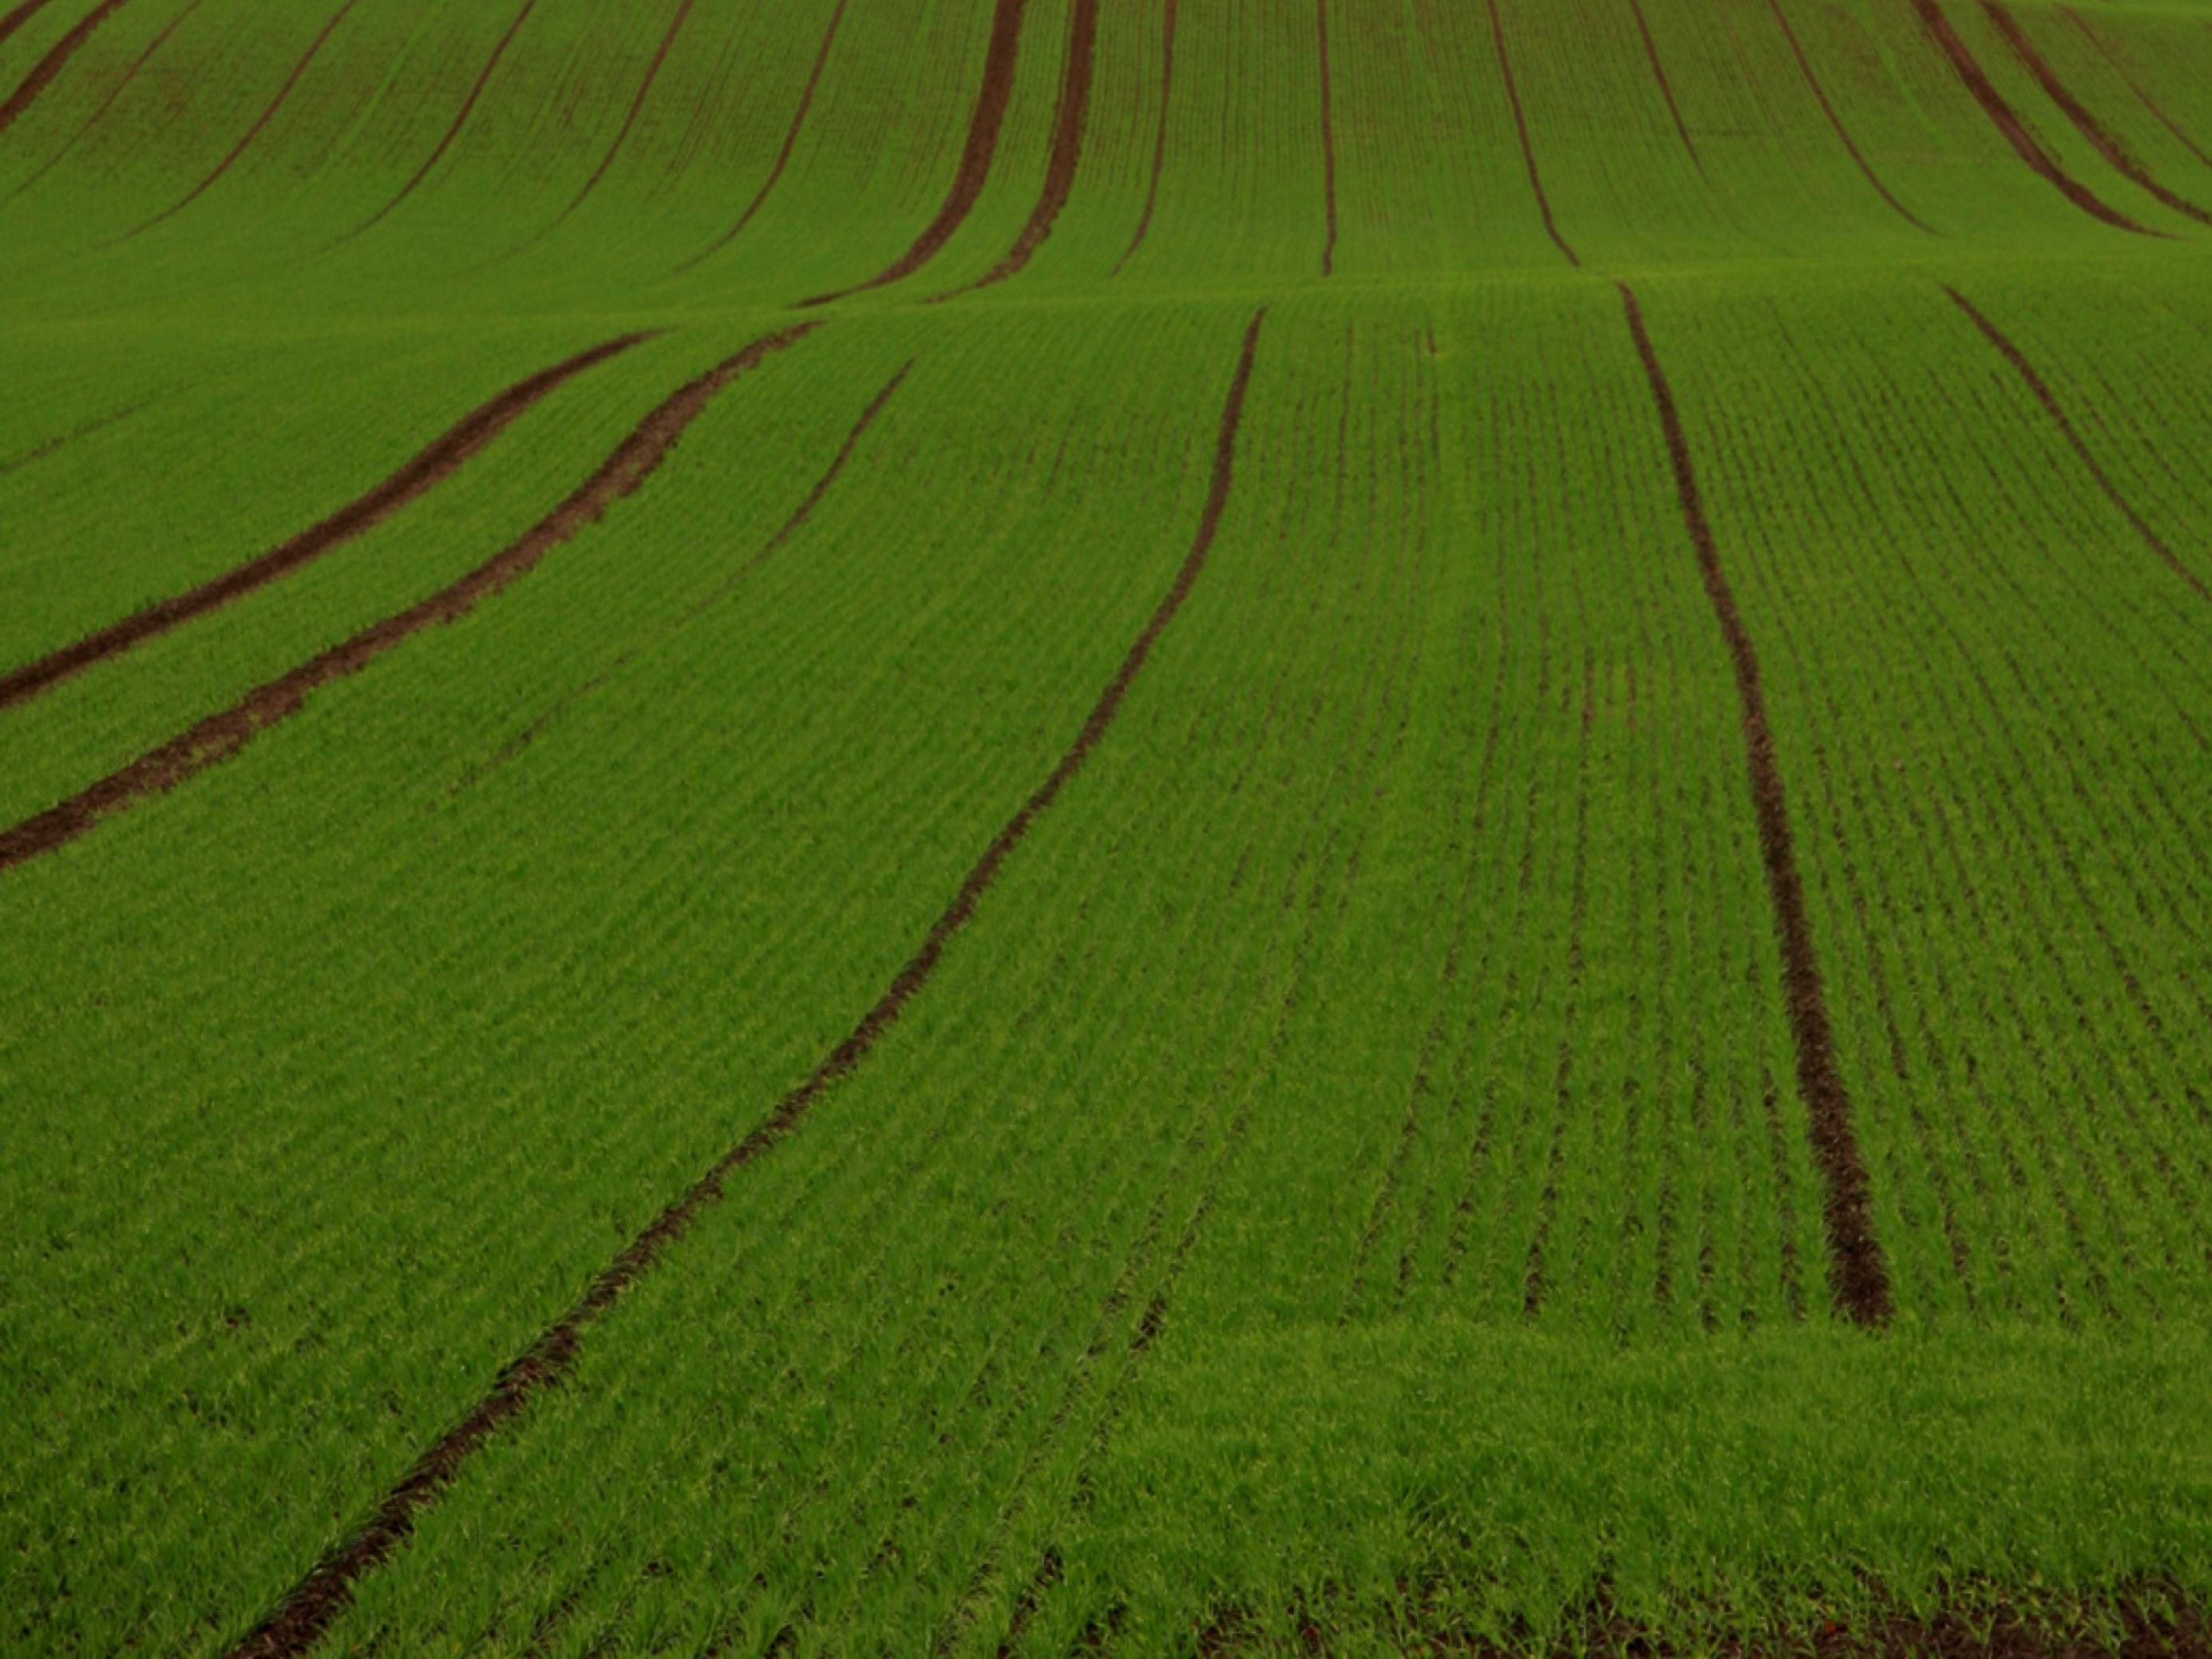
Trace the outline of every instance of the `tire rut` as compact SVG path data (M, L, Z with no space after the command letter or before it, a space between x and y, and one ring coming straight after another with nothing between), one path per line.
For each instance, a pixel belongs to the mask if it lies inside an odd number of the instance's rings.
M2148 173L2108 128L2070 91L2011 12L1994 0L1982 0L1983 9L2011 51L2077 131L2108 165L2174 212L2212 228L2212 214L2166 188Z
M1660 422L1685 523L1699 565L1706 593L1733 662L1761 853L1781 950L1787 1012L1796 1050L1796 1072L1815 1158L1826 1186L1825 1218L1831 1286L1842 1313L1858 1325L1884 1325L1894 1313L1886 1258L1873 1228L1869 1182L1853 1128L1850 1101L1837 1064L1819 963L1796 860L1786 803L1753 643L1723 568L1673 392L1631 288L1616 283Z
M795 1133L817 1102L857 1069L933 975L951 939L967 926L1009 858L1106 735L1158 640L1176 617L1204 568L1230 499L1237 438L1265 313L1264 307L1249 323L1221 415L1208 493L1191 547L1164 594L1054 769L1001 827L911 957L854 1028L753 1131L729 1150L603 1269L572 1308L509 1364L473 1409L422 1455L357 1532L316 1565L263 1625L229 1650L229 1659L285 1659L311 1651L350 1602L355 1583L390 1556L412 1532L416 1514L456 1478L463 1463L532 1400L574 1370L585 1333L676 1244L700 1212L723 1197L728 1178ZM663 450L738 360L734 359L682 392L706 387L659 446ZM803 325L750 347L741 358L790 342L815 325ZM614 466L612 462L570 502L580 501ZM611 489L588 510L592 517L616 492Z
M801 307L816 307L887 285L915 272L936 256L969 215L988 179L1015 80L1026 0L996 0L982 80L955 176L936 215L903 254L877 274L852 286L811 296L799 302Z
M1558 230L1544 186L1504 37L1498 0L1486 0L1497 59L1502 74L1533 194L1535 198L1547 234L1571 265L1579 269L1583 262Z
M1160 105L1145 204L1129 243L1115 266L1113 274L1117 275L1144 242L1153 216L1160 179L1163 172L1169 119L1169 105L1173 85L1174 54L1177 18L1177 0L1164 0Z
M2037 400L2103 494L2124 517L2142 543L2201 598L2212 602L2212 585L2187 566L2130 503L2089 449L2043 379L2016 344L1956 289L1945 284L1943 291L2008 362Z
M460 107L428 157L385 204L331 246L335 246L349 242L374 227L401 205L428 176L465 128L487 84L514 38L535 7L538 0L526 0L475 79Z
M441 483L527 410L563 382L654 337L650 331L623 334L569 357L518 382L471 412L367 493L267 552L185 592L160 601L49 654L0 675L0 711L26 702L84 668L122 653L295 571L373 528Z
M418 632L434 624L454 622L529 572L551 550L601 518L612 503L636 490L699 413L729 382L773 353L794 343L816 325L801 325L762 338L691 381L653 410L579 488L515 543L430 597L383 619L287 672L52 808L0 832L0 872L61 848L151 795L167 791L238 753L262 731L296 714L321 686L354 675Z
M1669 80L1666 73L1641 0L1629 0L1648 62L1684 147L1702 177L1705 172L1703 161L1688 131Z
M1863 175L1894 212L1923 233L1936 234L1930 227L1904 206L1875 172L1830 100L1779 1L1767 0L1768 6L1789 45L1806 82L1835 134Z
M277 93L224 158L179 200L112 241L107 246L128 241L171 219L197 201L238 161L286 102L314 60L358 0L343 0L289 74Z
M2148 237L2164 235L2130 219L2070 176L2040 143L1997 90L1941 8L1939 0L1912 0L1924 28L1944 52L1957 76L1990 120L2024 163L2084 213L2114 228Z
M743 232L777 185L793 153L844 15L848 0L837 1L792 120L767 178L734 223L713 243L675 268L670 275L681 275L721 250Z
M1322 274L1325 278L1333 275L1334 256L1338 231L1335 151L1334 130L1331 68L1328 27L1328 0L1316 0L1316 23L1320 83L1320 110L1324 178L1326 235L1322 258Z
M2209 154L2172 120L2124 66L2120 59L2075 7L2062 4L2058 9L2100 53L2142 106L2202 164L2212 168L2212 154Z
M937 301L990 286L1015 275L1026 265L1047 238L1072 191L1079 165L1082 140L1094 71L1098 0L1075 0L1071 13L1069 40L1046 178L1037 204L1009 252L984 275L966 284L933 297Z
M129 0L104 0L63 36L40 59L4 102L0 102L0 133L4 133L29 107L90 37Z
M0 44L3 44L46 6L51 0L21 0L21 3L0 16Z
M617 159L637 121L678 38L696 4L696 0L678 0L674 14L658 46L615 137L586 183L553 219L514 249L518 253L550 236L592 196Z
M76 441L124 421L150 405L156 398L150 397L96 417L45 441L0 464L0 477L4 477L42 461Z
M9 192L10 198L21 195L51 172L100 122L149 61L177 29L205 0L185 0L185 3L132 62L89 117L51 157Z

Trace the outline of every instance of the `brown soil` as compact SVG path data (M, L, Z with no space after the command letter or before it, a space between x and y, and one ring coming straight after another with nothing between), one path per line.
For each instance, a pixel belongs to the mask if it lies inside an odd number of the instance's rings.
M1788 1012L1796 1049L1796 1071L1814 1152L1826 1186L1826 1226L1832 1290L1841 1311L1858 1324L1883 1324L1894 1312L1886 1261L1873 1230L1868 1176L1852 1127L1850 1103L1838 1066L1815 949L1796 862L1784 793L1753 645L1723 568L1674 397L1632 289L1620 283L1626 319L1660 417L1684 520L1698 557L1707 595L1733 661L1762 856L1781 949Z
M2160 235L2124 216L2067 173L2044 148L2002 96L1943 12L1938 0L1912 0L1923 27L1947 55L1959 77L2021 161L2085 213L2115 228L2143 235Z
M21 0L20 3L0 17L0 43L3 43L49 3L49 0Z
M0 710L27 702L80 670L122 653L298 569L373 527L443 482L545 395L569 379L652 337L651 333L635 332L617 337L531 375L476 409L364 495L274 549L196 587L163 600L31 663L0 675Z
M939 300L1005 280L1024 267L1049 234L1054 223L1070 195L1079 169L1083 132L1093 75L1098 0L1076 0L1071 14L1069 41L1047 175L1036 207L1007 254L987 273L972 283L935 297Z
M180 199L116 240L125 242L164 222L192 204L232 167L284 104L317 55L358 0L342 0L340 4L293 68L278 91L246 132L223 159Z
M2107 499L2122 513L2142 541L2203 599L2212 600L2212 586L2184 562L2130 505L2087 447L2044 380L2017 346L1957 289L1946 285L1944 291L2019 374Z
M1895 198L1873 169L1832 104L1779 1L1768 0L1769 7L1787 40L1805 81L1837 137L1866 179L1895 212L1921 231L1933 234L1932 228L1909 210Z
M368 219L339 239L339 244L349 241L377 224L405 201L431 173L465 127L486 85L520 27L534 9L537 0L526 0L473 82L460 107L429 156L392 198Z
M672 275L690 270L733 240L750 222L780 180L791 158L844 15L847 0L837 1L791 123L769 172L757 192L730 228L702 251L674 269Z
M167 790L241 750L260 731L292 716L322 686L355 674L418 631L461 617L534 568L549 552L599 520L613 502L635 491L689 425L725 386L765 357L794 343L813 325L804 325L762 338L690 382L650 413L582 485L518 541L442 590L324 652L56 806L0 833L0 872L47 853L87 833L105 817Z
M1328 33L1327 0L1316 0L1320 73L1321 125L1323 158L1327 232L1322 261L1322 272L1325 278L1333 274L1334 251L1337 235L1337 216L1331 76Z
M138 55L85 122L48 160L10 192L10 198L21 194L49 173L106 115L124 90L134 81L140 70L184 21L204 3L204 0L188 0Z
M1651 70L1660 88L1685 149L1701 173L1704 170L1702 161L1689 134L1664 69L1640 0L1629 0Z
M575 195L548 224L521 245L526 247L550 234L590 197L605 177L625 143L640 115L666 59L695 3L695 0L680 0L627 111L620 128L595 168Z
M891 283L917 271L940 251L968 216L987 182L1006 109L1012 92L1026 0L996 0L983 77L955 177L937 214L906 252L878 274L854 286L810 297L799 302L802 307L817 306Z
M1165 0L1164 11L1160 106L1149 180L1145 204L1131 240L1114 268L1116 275L1145 240L1154 210L1158 190L1164 167L1170 100L1172 89L1175 41L1177 15L1177 0Z
M2179 127L2128 71L2119 58L2075 8L2063 5L2058 8L2109 64L2143 106L2201 163L2212 167L2212 154L2208 154Z
M911 957L851 1031L755 1129L719 1159L609 1264L568 1311L508 1366L472 1411L422 1454L360 1530L318 1564L264 1625L231 1650L230 1659L275 1659L308 1652L350 1601L354 1583L382 1562L413 1532L416 1514L456 1477L462 1464L533 1397L571 1372L586 1330L681 1237L701 1211L721 1199L729 1177L793 1133L818 1100L860 1065L934 973L947 945L968 923L1010 855L1103 738L1158 639L1176 617L1203 568L1229 499L1237 437L1265 310L1249 324L1220 421L1209 491L1192 545L1173 581L1055 768L997 833ZM631 488L701 405L744 362L805 332L804 325L758 344L688 389L669 405L704 387L626 486ZM577 519L579 528L620 490L611 486ZM618 465L619 455L571 501L580 502Z
M2108 164L2171 210L2207 226L2212 226L2212 214L2164 187L2143 167L2119 141L2069 89L2014 17L1995 0L1983 0L1983 9L2014 54L2075 128Z
M104 0L63 36L40 61L4 102L0 102L0 132L3 132L26 111L88 38L128 0Z
M1546 231L1571 266L1580 267L1581 260L1558 230L1544 188L1506 45L1498 0L1487 0L1496 53L1516 124L1531 187L1538 205Z

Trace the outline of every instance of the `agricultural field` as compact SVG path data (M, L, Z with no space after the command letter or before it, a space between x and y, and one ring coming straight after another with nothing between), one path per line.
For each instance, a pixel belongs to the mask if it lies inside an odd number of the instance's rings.
M0 0L0 1654L31 1656L944 1656L2212 1654L2212 0Z

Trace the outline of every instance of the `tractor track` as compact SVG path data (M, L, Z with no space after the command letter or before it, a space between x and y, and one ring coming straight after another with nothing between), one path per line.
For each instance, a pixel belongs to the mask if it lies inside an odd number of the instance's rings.
M1168 588L1056 766L999 830L914 953L854 1028L749 1134L730 1149L604 1268L574 1305L506 1368L475 1407L422 1453L360 1529L318 1564L260 1626L230 1650L229 1659L289 1659L312 1650L350 1601L356 1583L386 1559L413 1531L416 1514L455 1479L463 1463L538 1395L573 1371L585 1333L678 1241L701 1212L722 1198L728 1178L795 1133L817 1102L859 1067L934 974L951 939L967 926L1008 859L1105 737L1159 636L1175 619L1204 568L1230 499L1237 438L1265 313L1264 307L1250 321L1219 421L1208 493L1190 549ZM804 325L747 349L753 354L796 337L811 325ZM693 387L725 373L727 363Z
M58 75L78 50L127 0L104 0L64 35L33 67L4 102L0 102L0 132L4 132L21 115Z
M1631 288L1616 283L1662 427L1685 524L1695 550L1707 596L1733 661L1760 848L1782 954L1787 1012L1796 1049L1797 1075L1814 1154L1826 1188L1825 1216L1831 1287L1842 1313L1858 1325L1884 1325L1894 1311L1885 1255L1873 1230L1869 1178L1853 1128L1850 1102L1838 1066L1818 961L1803 895L1755 649L1720 561L1674 395Z
M454 622L534 568L549 552L601 518L612 503L635 491L657 466L690 422L726 385L767 356L793 343L815 325L800 325L761 338L690 381L648 414L584 483L516 542L433 595L366 629L268 683L52 808L0 832L0 872L57 849L88 832L104 819L183 782L238 753L260 732L298 713L318 689L357 673L412 635L434 624Z
M1163 172L1169 119L1169 105L1173 85L1174 56L1177 17L1177 0L1164 0L1160 104L1145 204L1129 243L1115 264L1113 274L1117 275L1144 242L1153 216L1160 179Z
M552 220L514 250L518 253L550 236L591 197L609 172L623 149L694 6L696 0L680 0L628 108L620 128L594 169L577 192Z
M1558 229L1544 186L1506 44L1498 0L1486 0L1496 56L1503 77L1532 191L1536 201L1546 232L1572 267L1580 268L1582 261Z
M51 0L21 0L20 3L0 16L0 44L3 44L46 6Z
M1787 41L1805 82L1838 139L1868 182L1898 215L1925 234L1936 234L1931 228L1903 205L1875 172L1830 100L1779 0L1767 0L1768 6Z
M100 122L149 61L204 0L187 0L131 63L94 111L64 144L39 167L9 192L10 198L22 194L54 168Z
M1325 278L1333 275L1334 251L1338 231L1335 149L1334 129L1332 82L1328 26L1328 0L1316 0L1316 24L1320 84L1320 112L1324 179L1326 235L1322 258L1322 274Z
M2165 112L2147 90L2136 81L2118 56L2078 11L2069 4L2057 7L2100 54L2142 105L2202 164L2212 168L2212 157Z
M1703 161L1689 133L1662 63L1641 0L1629 0L1648 62L1684 147L1702 177L1705 172Z
M633 332L614 337L530 375L475 409L368 491L278 546L207 581L156 603L40 659L0 674L0 711L28 701L84 668L113 657L292 573L365 532L438 486L551 391L570 379L654 337L652 332Z
M901 256L874 276L849 287L814 295L798 302L802 308L816 307L890 284L914 273L935 257L966 219L987 184L1014 82L1027 0L996 0L982 80L955 176L936 215Z

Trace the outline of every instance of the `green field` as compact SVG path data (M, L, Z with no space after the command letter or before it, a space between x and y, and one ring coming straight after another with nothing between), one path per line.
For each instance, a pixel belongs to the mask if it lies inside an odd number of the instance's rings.
M15 0L0 32L0 1653L29 1656L2212 1654L2212 0Z

